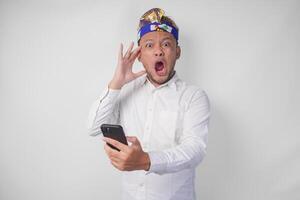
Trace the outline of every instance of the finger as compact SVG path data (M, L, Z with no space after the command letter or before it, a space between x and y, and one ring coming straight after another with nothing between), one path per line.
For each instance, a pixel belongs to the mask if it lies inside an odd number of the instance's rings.
M136 144L140 144L140 143L137 137L133 136L126 136L126 139L133 144L138 145Z
M145 72L147 71L143 70L142 71L135 73L134 72L134 77L137 78L147 73Z
M108 157L112 158L110 157L115 157L116 158L120 156L119 153L120 152L110 147L109 145L105 144L104 147L104 149L106 153L108 156Z
M130 56L130 58L128 59L132 60L136 59L138 56L141 50L141 47L140 46L138 47L134 50Z
M118 141L107 137L103 137L103 140L108 143L119 149L122 153L122 151L124 152L128 152L128 146Z
M119 49L119 53L118 58L119 60L123 58L123 45L121 42Z
M117 163L121 163L123 160L117 157L109 156L108 154L108 158L111 160L109 161L113 161ZM108 146L108 148L109 148L109 147Z
M118 163L114 161L111 160L111 164L117 169L120 169L118 167Z
M121 171L124 171L125 169L120 167L120 164L118 162L112 161L111 160L111 164L117 169Z
M140 50L137 56L138 60L139 58L140 60L141 52Z
M135 42L131 42L131 43L127 51L126 52L125 57L128 58L130 57L132 49L133 49L134 43Z
M116 163L121 163L123 161L119 158L114 157L110 157L110 160L115 162Z

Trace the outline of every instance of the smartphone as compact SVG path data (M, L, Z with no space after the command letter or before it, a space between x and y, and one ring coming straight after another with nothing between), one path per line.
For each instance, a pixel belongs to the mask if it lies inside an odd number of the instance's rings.
M121 125L109 124L102 124L101 126L101 130L104 136L118 141L126 145L128 145L125 134ZM120 150L112 145L107 143L110 147L118 151L120 151Z

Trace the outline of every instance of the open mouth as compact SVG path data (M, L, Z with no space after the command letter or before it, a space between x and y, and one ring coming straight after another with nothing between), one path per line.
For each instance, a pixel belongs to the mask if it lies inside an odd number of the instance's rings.
M155 68L156 72L159 72L163 70L164 68L164 63L161 61L157 61L155 64Z

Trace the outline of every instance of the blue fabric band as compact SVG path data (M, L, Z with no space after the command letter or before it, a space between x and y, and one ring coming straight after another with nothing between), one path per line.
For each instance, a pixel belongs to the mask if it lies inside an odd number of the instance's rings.
M177 42L178 40L178 30L173 26L171 24L165 23L162 24L157 22L155 22L147 24L140 29L138 33L138 37L137 39L138 41L146 34L150 32L157 31L163 31L168 32L172 34L176 40Z

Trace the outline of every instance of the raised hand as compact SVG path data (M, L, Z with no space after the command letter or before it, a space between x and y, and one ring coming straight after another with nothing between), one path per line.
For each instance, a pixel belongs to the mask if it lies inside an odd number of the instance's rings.
M136 48L133 50L134 43L132 42L129 47L124 56L123 55L123 45L121 42L119 51L117 69L116 67L115 73L112 80L111 80L109 84L109 88L114 89L120 89L127 83L141 76L147 72L143 70L139 72L135 73L132 70L133 64L138 56L139 56L141 48L140 46Z

